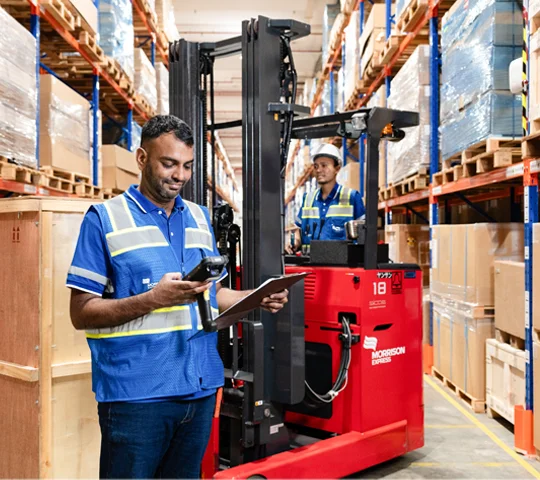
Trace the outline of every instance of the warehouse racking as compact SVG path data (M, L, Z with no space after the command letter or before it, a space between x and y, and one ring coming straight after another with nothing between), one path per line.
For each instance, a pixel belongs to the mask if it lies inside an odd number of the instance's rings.
M433 239L433 227L441 223L450 223L450 206L466 204L491 223L494 219L479 206L478 202L511 197L511 220L520 222L522 217L519 200L523 198L525 245L525 310L526 394L524 409L516 420L516 450L525 453L535 453L532 443L533 377L533 338L532 334L533 302L532 292L533 224L538 222L538 174L540 170L539 134L526 137L530 132L530 122L524 118L524 138L506 142L499 139L488 139L483 145L471 147L466 153L468 165L461 167L470 169L469 176L465 176L456 169L440 170L439 117L440 98L439 81L441 58L439 47L439 22L443 14L449 10L454 2L447 0L415 1L408 15L409 27L406 34L390 35L396 20L392 13L392 0L386 0L386 32L387 44L384 51L381 71L369 83L366 89L346 101L346 111L364 107L379 87L385 86L388 99L391 89L391 80L412 53L411 47L423 44L430 45L430 116L429 185L398 196L390 195L387 189L381 188L379 211L385 224L391 224L393 214L405 213L409 219L412 215L430 226L430 239ZM329 81L332 93L335 80L332 73L341 63L345 50L343 43L332 49L319 75L316 91L311 104L312 114L320 103L325 82ZM369 0L357 0L342 7L343 21L334 25L335 33L344 40L344 32L355 9L359 10L361 36L364 20L372 4ZM424 345L424 371L430 374L433 363L433 305L431 303L429 344ZM359 159L350 154L350 144L343 143L344 164L350 158L360 162L360 194L364 191L363 168L364 147L362 137L359 141ZM308 166L293 187L286 193L285 204L289 204L295 197L296 191L310 179L313 169ZM530 24L527 2L524 2L524 26L525 50L530 40ZM287 165L287 175L301 146L298 141ZM526 49L524 71L529 72L529 56ZM342 139L334 138L333 142L340 146ZM528 99L526 90L523 96L525 106ZM531 85L528 78L524 78L524 85ZM334 112L333 95L330 106ZM427 218L422 212L429 212Z
M135 95L133 84L125 75L117 63L104 55L96 40L96 35L83 19L72 12L62 0L0 0L0 6L6 9L8 13L28 28L36 39L37 77L36 87L39 99L40 73L49 73L89 100L93 133L92 150L92 183L97 194L99 159L99 118L100 112L123 132L128 150L132 150L132 122L143 124L154 112ZM168 40L159 27L155 13L146 0L132 0L135 46L143 49L153 65L159 60L168 68ZM12 194L65 197L78 195L40 185L38 181L19 181L20 175L9 179L0 174L0 190ZM234 188L239 191L234 174L222 145L216 143L217 157L222 162ZM39 140L40 118L38 105L36 124L38 139L36 146L37 168L39 172ZM238 208L229 195L217 186L217 194L237 210ZM127 119L124 126L116 120L120 117ZM95 0L94 4L99 11L99 0ZM29 169L18 167L21 172Z

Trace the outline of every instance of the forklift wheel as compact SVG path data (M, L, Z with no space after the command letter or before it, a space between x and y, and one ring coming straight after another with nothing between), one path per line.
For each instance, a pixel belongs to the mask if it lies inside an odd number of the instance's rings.
M258 480L262 479L263 480L267 480L266 477L256 474L258 475L253 475L248 477L248 480Z

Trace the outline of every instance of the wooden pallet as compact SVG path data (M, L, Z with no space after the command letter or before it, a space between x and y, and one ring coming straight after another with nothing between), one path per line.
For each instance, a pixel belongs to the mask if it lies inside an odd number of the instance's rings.
M414 30L414 29L422 19L429 7L429 0L411 0L409 4L402 12L397 22L396 26L398 31L404 33L409 32Z
M134 103L147 113L148 116L151 117L155 116L156 112L155 111L150 105L146 99L146 98L139 94L135 94L134 99Z
M109 75L114 81L119 82L121 78L122 72L121 68L116 60L110 57L105 55L105 59L104 66L106 71Z
M83 51L85 51L91 58L95 62L101 65L105 63L105 56L103 50L99 46L96 40L95 36L86 31L82 31L79 36L79 43Z
M445 185L456 181L463 177L463 165L457 165L452 167L448 168L434 174L433 177L433 185L436 186Z
M462 159L463 171L463 177L471 177L479 174L488 172L498 168L511 166L512 164L521 162L521 149L517 148L507 148L505 147L493 152L488 152L477 155L467 159Z
M76 30L76 21L75 17L67 7L61 0L42 0L40 3L43 8L65 29L70 32Z
M455 154L450 156L443 160L443 166L451 164L463 164L464 160L468 160L475 156L485 153L493 153L503 148L511 148L516 149L521 146L521 139L494 137L485 139Z
M401 181L391 185L386 189L384 191L384 200L405 195L406 194L425 189L429 187L429 177L426 167L421 167L418 173Z
M80 183L75 185L74 186L74 192L77 196L85 198L90 198L103 199L103 193L101 188L87 183Z
M521 143L522 157L523 159L540 158L540 131L529 136L523 138Z
M387 65L398 50L401 43L406 35L395 33L390 36L387 41L385 46L379 55L378 63L381 65Z
M510 345L512 347L518 350L525 350L525 341L518 337L512 335L499 329L495 329L495 338L498 342Z
M4 180L9 180L29 184L33 183L32 175L35 170L24 166L9 162L7 160L5 157L0 157L0 177Z
M123 193L123 191L118 189L103 189L102 193L102 197L106 200L110 199L119 195Z
M485 400L481 399L477 399L473 397L453 383L452 381L448 379L440 372L434 367L432 367L432 375L438 380L446 387L454 393L454 395L462 400L476 413L484 413L486 408L486 404Z
M90 176L69 171L50 166L44 166L39 169L49 176L63 179L69 181L74 184L79 183L91 184Z

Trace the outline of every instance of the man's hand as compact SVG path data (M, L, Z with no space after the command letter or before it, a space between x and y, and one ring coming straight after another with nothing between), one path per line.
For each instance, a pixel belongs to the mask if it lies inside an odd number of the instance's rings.
M276 313L283 308L283 307L288 301L288 290L284 290L264 298L261 303L260 307L272 313Z
M180 273L169 273L164 275L158 284L150 292L155 303L161 308L190 303L196 301L196 295L202 293L211 288L212 282L205 283L199 282L183 281Z

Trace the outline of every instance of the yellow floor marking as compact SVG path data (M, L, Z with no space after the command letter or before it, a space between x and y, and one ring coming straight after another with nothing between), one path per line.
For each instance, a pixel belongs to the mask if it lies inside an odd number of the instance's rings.
M429 385L451 404L475 425L485 433L490 438L503 450L507 453L519 464L535 478L540 479L540 473L531 465L527 462L518 454L508 446L493 432L485 425L476 418L473 414L468 411L447 393L432 380L428 376L424 375L425 381Z
M442 429L465 429L476 428L476 426L475 425L467 424L454 424L456 425L450 424L434 424L430 425L424 425L425 428Z
M485 467L492 467L515 466L515 462L476 462L454 463L425 462L415 462L411 463L412 468L413 467L443 468L454 467L474 466Z

